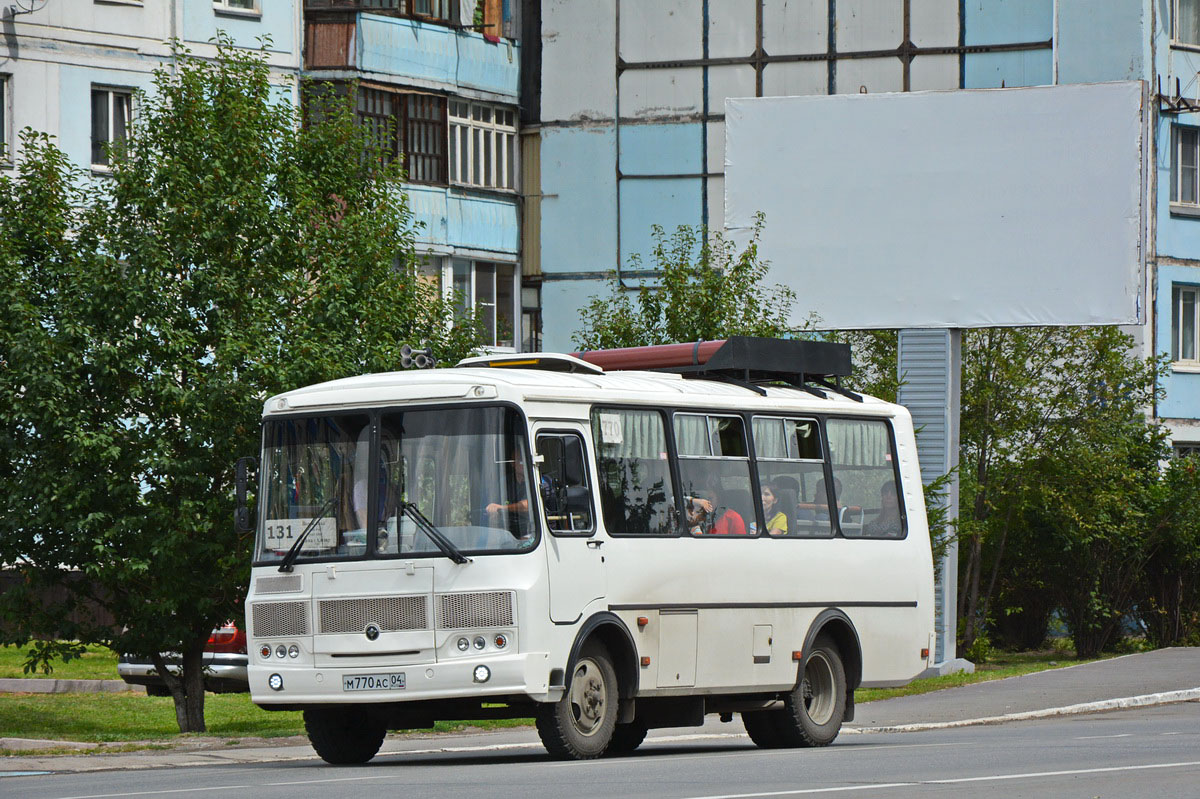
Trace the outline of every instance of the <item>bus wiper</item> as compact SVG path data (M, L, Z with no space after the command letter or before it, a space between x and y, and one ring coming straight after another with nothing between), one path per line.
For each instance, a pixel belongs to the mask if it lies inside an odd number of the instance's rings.
M308 536L311 532L339 498L341 492L335 492L320 509L317 514L308 524L287 552L279 565L278 572L293 572L293 564L299 555L300 549Z
M456 563L461 564L468 563L471 559L467 557L423 514L415 504L401 501L400 506L401 513L407 513L421 531L425 533L446 556Z

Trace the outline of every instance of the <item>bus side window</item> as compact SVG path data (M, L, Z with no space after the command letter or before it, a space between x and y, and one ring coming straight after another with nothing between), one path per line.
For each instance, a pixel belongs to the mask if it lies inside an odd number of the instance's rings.
M875 419L828 419L826 425L833 476L842 486L839 527L846 538L869 538L900 539L906 537L906 522L900 492L896 457L889 426L886 421Z
M582 438L576 433L547 433L537 435L537 451L542 456L540 490L548 527L552 531L562 533L590 533L594 529L591 492L587 477Z
M769 535L780 537L830 538L834 533L830 516L824 477L824 465L820 442L819 426L816 420L756 416L753 420L754 445L762 494L761 506Z
M673 521L675 508L674 488L668 467L666 434L662 415L656 411L594 408L591 415L603 519L608 533L612 535L673 535L676 529Z

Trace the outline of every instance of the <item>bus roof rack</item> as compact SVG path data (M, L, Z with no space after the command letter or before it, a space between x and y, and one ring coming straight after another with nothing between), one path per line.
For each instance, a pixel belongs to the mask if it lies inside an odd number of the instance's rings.
M841 387L839 379L852 373L851 349L848 344L815 341L743 336L732 336L724 340L606 350L575 352L578 359L603 367L607 371L629 369L671 372L687 377L720 380L756 390L764 383L784 383L822 397L828 390L861 402L862 396Z

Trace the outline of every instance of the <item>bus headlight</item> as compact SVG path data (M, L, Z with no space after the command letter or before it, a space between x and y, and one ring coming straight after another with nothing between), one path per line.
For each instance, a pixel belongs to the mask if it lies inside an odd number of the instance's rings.
M464 652L468 650L470 646L470 643L468 639L464 637L460 637L457 642L457 646L458 650Z

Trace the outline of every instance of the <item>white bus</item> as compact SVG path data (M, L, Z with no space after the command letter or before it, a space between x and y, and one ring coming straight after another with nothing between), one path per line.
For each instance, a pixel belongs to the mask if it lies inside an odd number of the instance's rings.
M329 763L362 763L376 755L388 730L428 728L437 720L533 717L546 748L558 757L587 758L633 751L651 728L701 725L706 714L740 715L753 742L764 747L827 746L853 716L855 687L902 685L933 664L933 568L911 418L905 408L839 389L836 376L850 372L848 346L731 338L704 363L661 371L602 368L581 358L540 354L470 359L458 367L360 376L272 396L265 404L256 543L246 613L249 629L249 681L254 703L268 710L302 710L314 750ZM607 363L662 365L654 347Z

